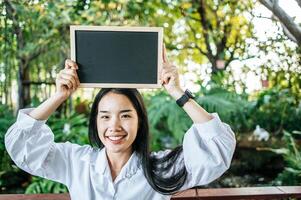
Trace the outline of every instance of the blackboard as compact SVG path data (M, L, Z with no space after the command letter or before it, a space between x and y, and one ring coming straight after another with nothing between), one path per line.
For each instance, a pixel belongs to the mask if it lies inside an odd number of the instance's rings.
M163 29L159 27L131 27L85 26L70 26L71 59L77 62L79 68L77 72L81 83L80 87L99 87L103 88L108 87L133 88L157 88L161 86L159 83L159 72L162 66L162 39Z

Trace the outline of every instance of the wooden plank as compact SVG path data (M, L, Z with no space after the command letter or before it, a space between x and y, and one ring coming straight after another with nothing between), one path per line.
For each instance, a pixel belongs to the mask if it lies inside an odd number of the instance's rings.
M280 187L257 187L235 188L229 188L207 189L192 189L180 192L172 196L171 200L191 200L195 199L202 200L224 200L247 199L259 200L262 199L287 199L291 197L294 198L301 198L301 186L282 186ZM0 196L0 200L70 200L69 194L33 194L29 195L21 194L5 194Z
M288 198L289 196L290 195L286 194L280 190L276 187L247 187L245 188L230 188L210 189L198 189L197 192L198 197L203 200L216 199L214 200L220 199L224 200L237 199L271 199Z
M7 194L3 195L0 195L0 200L70 200L70 198L69 194Z
M186 190L178 193L174 195L173 195L171 199L174 200L189 200L196 199L197 197L197 193L196 189L188 189L190 190Z
M289 197L300 198L301 198L301 186L278 186L277 188L283 192L290 195L289 196Z

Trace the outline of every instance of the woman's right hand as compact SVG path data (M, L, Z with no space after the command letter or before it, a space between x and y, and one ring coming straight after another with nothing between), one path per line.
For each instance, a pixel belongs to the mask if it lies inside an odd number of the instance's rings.
M65 68L58 73L56 79L56 89L57 89L56 93L61 97L65 99L66 99L79 87L80 83L76 71L78 68L77 64L73 61L69 59L66 59L65 62Z

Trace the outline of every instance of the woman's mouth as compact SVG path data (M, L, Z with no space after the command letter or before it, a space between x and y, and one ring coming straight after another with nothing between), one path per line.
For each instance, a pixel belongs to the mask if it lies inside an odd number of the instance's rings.
M107 138L111 143L116 144L118 144L122 142L127 135L118 135L116 136L106 136L106 140Z

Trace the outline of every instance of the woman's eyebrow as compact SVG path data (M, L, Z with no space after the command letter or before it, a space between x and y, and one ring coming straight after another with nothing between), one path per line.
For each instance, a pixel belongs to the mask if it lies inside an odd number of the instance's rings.
M119 111L119 113L131 112L134 110L130 109L127 109ZM100 109L99 113L111 113L109 111L101 110Z
M109 113L109 111L104 111L100 110L99 113Z
M121 110L120 113L128 112L132 112L134 110L128 109L124 110Z

